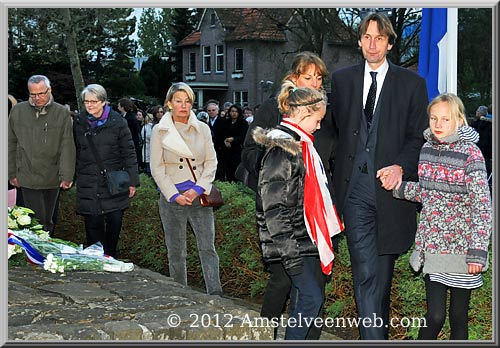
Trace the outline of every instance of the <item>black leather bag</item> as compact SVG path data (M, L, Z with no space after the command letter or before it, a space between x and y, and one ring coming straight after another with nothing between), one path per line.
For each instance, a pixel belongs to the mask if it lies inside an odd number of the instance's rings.
M121 194L129 191L130 181L130 177L127 171L121 170L116 171L105 171L105 177L109 193L113 196Z

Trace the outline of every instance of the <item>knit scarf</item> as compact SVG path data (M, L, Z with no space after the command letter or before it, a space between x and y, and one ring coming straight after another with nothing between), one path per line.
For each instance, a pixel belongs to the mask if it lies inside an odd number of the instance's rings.
M283 119L280 124L285 127L290 129L300 136L302 147L302 154L305 168L304 189L304 217L307 231L313 243L317 246L321 264L322 272L327 275L331 274L333 266L334 255L331 238L342 231L344 227L338 216L329 192L327 179L321 159L313 144L314 137L303 130L296 124L287 119Z
M107 105L104 108L103 115L102 113L101 117L97 118L92 115L87 113L87 121L91 129L101 126L107 122L108 116L110 111L110 107L111 106Z

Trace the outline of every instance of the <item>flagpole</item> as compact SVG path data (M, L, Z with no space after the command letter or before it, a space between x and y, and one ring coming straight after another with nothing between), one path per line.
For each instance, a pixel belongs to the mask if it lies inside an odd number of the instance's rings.
M457 94L457 70L458 48L458 8L448 8L447 15L447 38L448 42L447 45L447 72L446 91L452 93Z

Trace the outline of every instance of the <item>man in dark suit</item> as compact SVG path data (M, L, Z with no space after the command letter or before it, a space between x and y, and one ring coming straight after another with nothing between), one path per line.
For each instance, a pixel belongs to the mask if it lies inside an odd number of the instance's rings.
M212 138L214 145L217 157L217 162L218 160L215 180L225 180L223 161L224 141L223 137L224 131L224 119L220 117L219 112L219 107L217 103L213 102L208 102L206 109L209 116L208 124L212 132Z
M416 205L407 201L393 199L391 190L403 180L416 180L418 159L423 140L422 133L428 124L426 112L427 100L427 90L425 80L412 71L396 66L387 60L386 55L393 45L397 36L388 18L381 13L371 13L360 23L358 43L365 59L363 63L334 72L332 76L332 100L334 121L338 129L338 139L335 155L334 186L338 209L344 220L351 261L354 291L359 318L371 318L371 325L360 325L361 339L388 339L389 324L390 292L395 261L398 255L407 251L413 242L416 229ZM383 324L380 319L375 323L374 317L382 318Z

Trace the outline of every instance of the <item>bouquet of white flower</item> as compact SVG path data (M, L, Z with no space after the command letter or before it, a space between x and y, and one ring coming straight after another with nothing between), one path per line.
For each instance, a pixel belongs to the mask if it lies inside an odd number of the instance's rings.
M14 232L15 235L21 238L28 243L39 252L44 255L51 253L77 253L78 246L74 243L50 237L48 232L44 231L37 232L33 232L29 230L20 230Z
M39 224L38 220L30 215L34 215L34 211L28 208L23 207L14 205L14 206L8 209L8 220L9 238L10 236L10 232L16 231L16 232L25 230L31 234L35 234L46 240L49 238L49 233L43 230L43 226ZM9 241L8 250L8 258L15 254L22 253L23 249L21 243L15 244L11 244Z
M114 259L110 256L104 256L80 254L48 254L44 263L44 269L54 273L58 272L63 273L67 271L81 270L90 271L125 272L134 270L134 263L128 263Z
M12 230L19 230L28 229L34 231L43 230L43 225L39 224L38 220L30 216L30 215L34 214L34 211L28 208L17 206L13 206L12 208L8 208L8 228Z
M9 257L24 250L29 261L34 264L43 265L44 269L53 272L63 272L67 270L79 270L98 271L121 272L132 271L134 267L133 263L122 262L104 254L103 246L99 242L84 249L82 245L78 246L74 243L67 241L50 237L48 232L42 230L43 226L38 223L35 218L29 216L34 211L23 207L15 206L8 210L9 221L8 240L8 257Z

